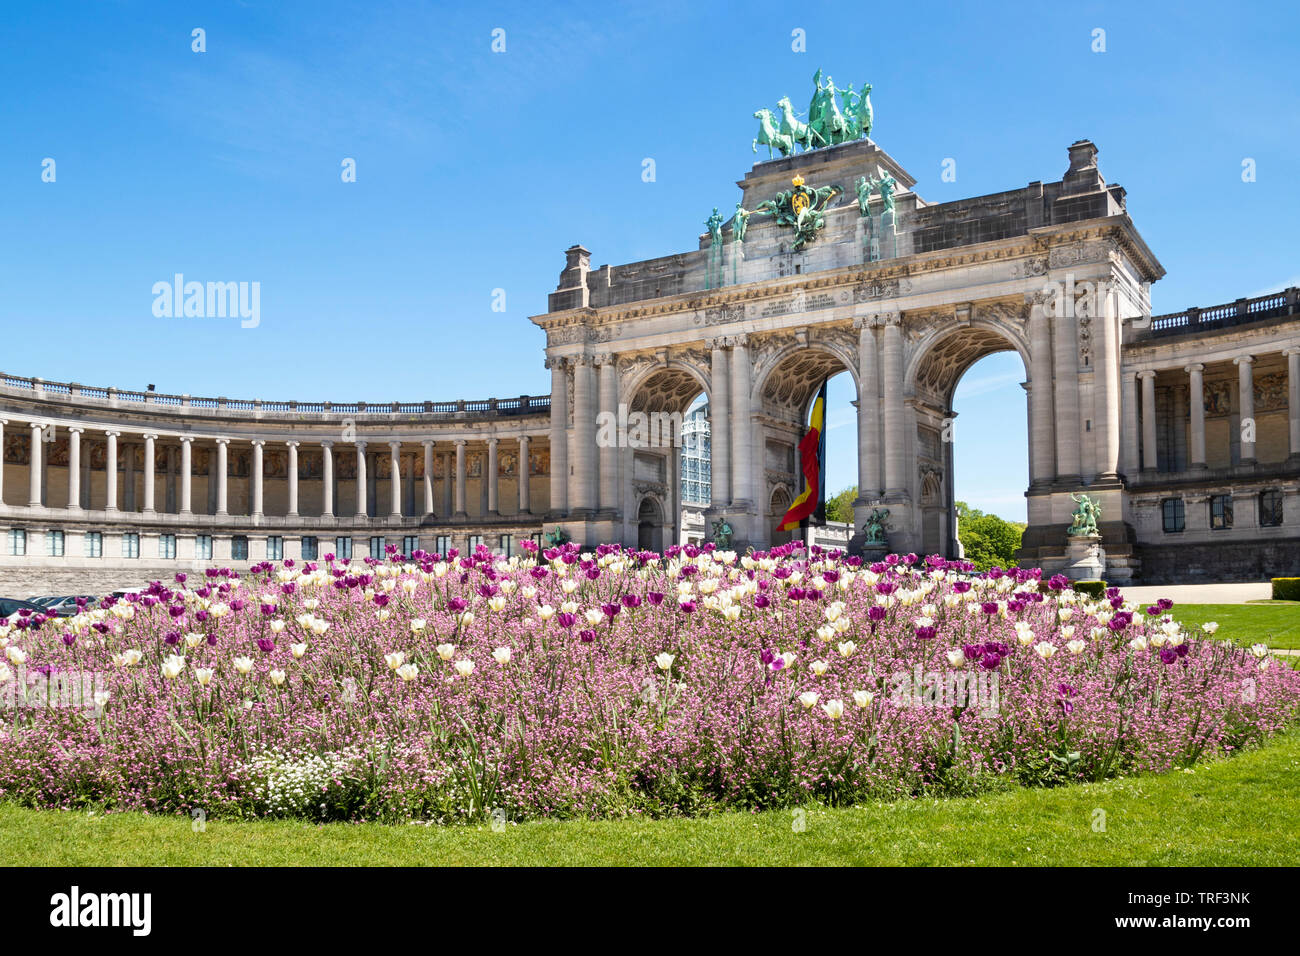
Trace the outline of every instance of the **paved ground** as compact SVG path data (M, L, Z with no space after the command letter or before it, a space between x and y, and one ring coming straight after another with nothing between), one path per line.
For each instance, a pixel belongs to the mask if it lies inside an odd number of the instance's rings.
M1183 604L1232 604L1271 598L1271 582L1262 582L1132 587L1123 589L1124 598L1145 602L1152 602L1159 598L1164 597Z

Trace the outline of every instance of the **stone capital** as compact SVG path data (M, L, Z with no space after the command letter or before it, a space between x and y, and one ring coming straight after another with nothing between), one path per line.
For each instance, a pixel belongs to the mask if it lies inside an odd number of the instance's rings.
M178 436L178 441L184 444L190 444L195 440L194 436Z
M328 451L332 448L334 444L335 444L333 440L320 440L319 443L322 448Z
M420 441L422 446L427 449L431 449L435 444L434 440L430 439L424 439Z
M366 440L355 440L354 444L358 453L363 453L367 450L368 443Z
M467 443L466 439L454 439L454 445L459 449L463 448Z
M732 336L727 339L729 345L734 349L747 349L749 342L749 336L744 333Z
M259 448L265 445L265 439L251 439L249 443L253 446Z
M707 340L707 344L710 349L714 351L725 351L728 347L728 340L724 337L715 337Z
M1289 357L1293 355L1300 355L1300 346L1294 346L1283 350L1282 355Z
M300 445L300 441L296 440L288 440L284 443L290 448L296 449Z
M67 430L68 430L69 434L75 434L79 435L85 432L84 427L80 426L69 426ZM5 424L5 422L0 422L0 424Z
M397 440L391 440L387 442L390 449L395 452L400 450L402 442Z
M105 430L103 434L107 437L113 438L115 439L121 435L121 432L114 430Z
M1154 379L1157 373L1153 370L1142 370L1135 373L1138 380Z
M485 439L488 446L493 447L497 446L499 442L499 438L495 436L492 436Z
M877 324L883 327L892 327L896 328L901 327L901 314L896 311L885 312L877 313L875 317Z
M1204 364L1200 363L1193 363L1185 366L1184 370L1189 373L1200 372L1204 371Z
M217 438L213 440L217 445L224 446L228 445L230 443L230 439L226 438Z
M1036 307L1043 309L1050 302L1054 301L1056 294L1051 288L1046 288L1031 292L1025 294L1025 301L1032 307Z
M1233 364L1237 365L1238 367L1249 366L1255 361L1254 356L1245 355L1247 356L1239 356L1233 359Z
M854 316L853 323L853 329L861 331L865 330L872 331L879 325L878 315L873 314Z
M592 356L593 363L598 366L614 365L616 361L616 356L611 352L601 352Z

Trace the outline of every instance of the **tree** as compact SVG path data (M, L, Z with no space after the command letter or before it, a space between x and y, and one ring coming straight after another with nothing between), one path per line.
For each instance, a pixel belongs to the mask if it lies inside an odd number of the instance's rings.
M827 522L843 522L852 525L854 518L852 503L857 497L857 486L855 485L843 490L827 500L825 509Z
M961 501L956 501L955 506L958 517L958 535L963 547L965 559L973 563L977 570L984 571L996 566L1007 568L1017 566L1017 555L1026 524L1019 522L1011 522L994 515L987 514Z

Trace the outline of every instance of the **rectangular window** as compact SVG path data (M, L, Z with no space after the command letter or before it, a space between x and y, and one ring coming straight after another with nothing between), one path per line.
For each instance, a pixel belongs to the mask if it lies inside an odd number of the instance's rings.
M200 534L195 537L195 558L198 560L212 560L213 554L213 544L212 535Z
M121 553L123 558L130 558L134 559L139 558L140 554L139 547L139 534L134 532L128 532L122 534L122 546Z
M445 557L450 547L450 538L446 535L438 535L435 539L435 551L440 556Z
M12 556L26 556L26 531L21 529L11 529L8 533L8 554Z
M301 540L301 555L304 560L318 560L319 547L318 538L314 536L304 536Z
M176 540L175 534L160 534L158 540L158 553L160 558L165 559L175 559L177 551Z
M275 561L279 561L283 559L283 538L280 536L268 536L267 541L267 552L266 556L267 560Z
M84 556L94 558L102 557L103 549L103 536L101 532L86 532L83 537L84 547Z
M1233 504L1231 495L1213 495L1210 500L1210 525L1211 529L1219 530L1231 528L1233 524Z
M407 535L403 539L403 554L408 557L420 548L418 536Z
M483 535L470 535L468 538L467 547L468 551L472 552L483 544Z
M1261 527L1275 527L1283 524L1283 496L1281 491L1277 489L1266 489L1260 493L1259 502L1259 523Z
M1161 502L1163 530L1167 533L1175 533L1184 531L1185 520L1184 501L1180 498L1168 498Z
M51 530L46 532L46 555L52 557L63 557L65 553L65 541L64 532L60 530Z
M533 542L538 546L539 550L545 546L544 534L540 532L531 535Z
M385 557L385 536L371 536L369 542L370 558L377 560L383 560Z
M247 536L239 535L234 535L231 540L231 555L232 561L247 561L249 557L249 542Z
M340 536L335 538L335 555L337 560L351 559L352 553L352 541L351 537Z
M500 546L502 555L508 558L513 556L513 536L509 534L502 534L500 537Z

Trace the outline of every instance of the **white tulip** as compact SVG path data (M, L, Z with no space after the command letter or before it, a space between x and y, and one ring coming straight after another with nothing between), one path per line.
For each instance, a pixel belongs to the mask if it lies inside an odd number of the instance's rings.
M391 670L397 670L405 661L406 656L404 652L397 651L389 653L384 655L384 660Z
M801 694L798 699L805 709L809 709L816 704L819 698L819 694L815 692L809 691Z
M409 625L411 632L418 633L424 630L426 626L426 620L422 618L415 618L411 620Z
M823 705L823 709L829 718L833 720L838 720L843 716L844 710L844 705L842 700L836 699L830 699Z
M10 662L16 665L23 665L27 659L26 652L15 646L11 646L6 649L6 656Z
M540 607L537 612L540 620L544 623L549 621L554 615L556 613L555 608L548 604L547 604Z
M852 641L838 643L837 648L842 657L848 658L853 654L857 647L856 643Z
M210 682L214 673L214 669L210 668L196 668L193 673L197 682L202 686L207 686Z
M444 643L436 646L436 651L440 658L445 661L449 661L454 656L456 644Z
M468 659L463 659L455 662L455 670L462 676L469 676L473 671L475 666L473 661Z
M951 667L956 668L960 668L965 666L966 660L965 654L963 650L961 648L950 650L946 653L946 657Z
M291 644L290 647L291 653L294 659L301 659L305 654L308 648L308 644L305 642Z
M1250 648L1250 653L1258 659L1262 659L1268 657L1269 649L1266 643L1255 643Z
M826 661L820 660L815 660L810 664L810 668L816 676L822 676L828 671L828 665Z
M870 692L860 690L854 692L853 697L855 705L860 708L866 708L870 706L874 698L874 694Z
M1056 652L1056 647L1048 641L1042 641L1035 645L1033 649L1041 658L1046 659L1052 657Z
M417 665L411 663L407 663L396 669L396 673L399 678L406 682L414 680L418 675L419 671Z
M242 675L247 675L254 669L254 663L251 658L244 656L238 656L233 659L232 663L238 673Z
M1085 641L1079 639L1075 639L1068 642L1066 646L1072 655L1077 655L1086 649L1087 645Z
M511 659L511 648L502 646L495 649L492 655L499 665L503 665L508 664Z
M1202 624L1202 631L1208 635L1213 635L1217 630L1219 626L1217 622L1209 621Z
M655 656L655 662L658 667L665 672L670 670L675 659L675 655L664 652Z

